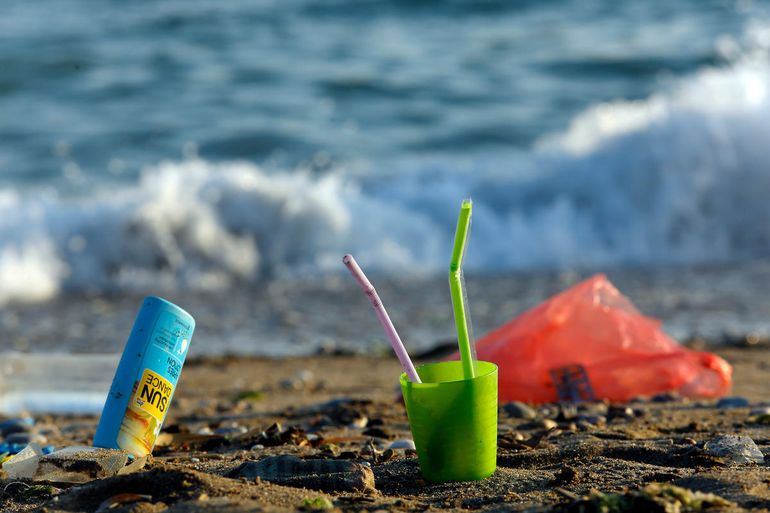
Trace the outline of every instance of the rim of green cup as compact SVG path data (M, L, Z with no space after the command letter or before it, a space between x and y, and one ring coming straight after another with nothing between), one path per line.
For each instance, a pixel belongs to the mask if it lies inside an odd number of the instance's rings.
M407 375L405 372L400 375L400 379L401 384L409 384L409 386L420 388L425 388L441 384L458 383L466 381L470 381L488 376L498 370L498 366L491 362L477 360L476 364L485 364L482 366L487 368L487 372L482 372L469 380L464 378L456 380L435 382L428 382L416 383L409 380ZM420 369L431 366L455 362L459 362L459 360L448 360L450 361L435 362L419 365L415 367L419 374ZM481 371L482 369L477 366L477 370Z

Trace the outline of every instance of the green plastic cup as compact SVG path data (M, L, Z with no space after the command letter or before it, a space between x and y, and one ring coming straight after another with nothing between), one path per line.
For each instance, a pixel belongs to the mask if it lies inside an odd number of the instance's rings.
M481 361L477 362L477 377L465 381L461 361L450 361L420 366L416 369L423 383L410 382L405 373L399 376L408 416L422 474L429 481L436 482L481 480L495 472L497 451L498 371L496 364Z

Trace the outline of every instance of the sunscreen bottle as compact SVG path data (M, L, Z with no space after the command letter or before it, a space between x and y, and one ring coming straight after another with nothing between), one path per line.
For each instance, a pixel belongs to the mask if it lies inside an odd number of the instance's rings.
M99 421L94 439L94 446L125 450L138 457L150 454L168 411L179 376L187 354L195 323L193 317L177 306L159 297L149 296L144 299L119 363Z

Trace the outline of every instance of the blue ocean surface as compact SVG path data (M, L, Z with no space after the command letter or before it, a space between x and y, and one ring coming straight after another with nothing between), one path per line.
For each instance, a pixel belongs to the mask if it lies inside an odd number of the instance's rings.
M342 271L341 255L351 251L365 269L375 272L440 272L446 267L460 199L474 198L474 222L467 267L482 271L670 265L764 259L770 251L770 9L757 1L696 0L635 2L611 0L496 1L488 0L392 0L170 1L5 0L0 7L0 302L45 300L67 291L220 290L240 284Z

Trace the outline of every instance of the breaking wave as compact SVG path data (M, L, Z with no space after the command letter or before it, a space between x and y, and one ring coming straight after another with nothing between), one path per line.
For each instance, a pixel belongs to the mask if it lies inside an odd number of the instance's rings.
M320 174L304 171L272 172L248 162L210 162L194 157L178 162L164 162L145 170L137 183L101 189L81 198L65 198L50 194L0 190L0 300L45 300L64 290L156 289L170 288L215 289L270 277L285 278L341 269L340 255L352 251L365 268L389 271L435 272L446 267L459 200L470 195L474 201L474 225L467 267L486 270L671 264L765 257L770 255L770 71L767 55L770 34L756 30L757 49L720 68L706 68L644 100L596 104L575 118L563 133L549 135L519 158L463 167L450 162L404 163L397 174L359 174L340 169Z

